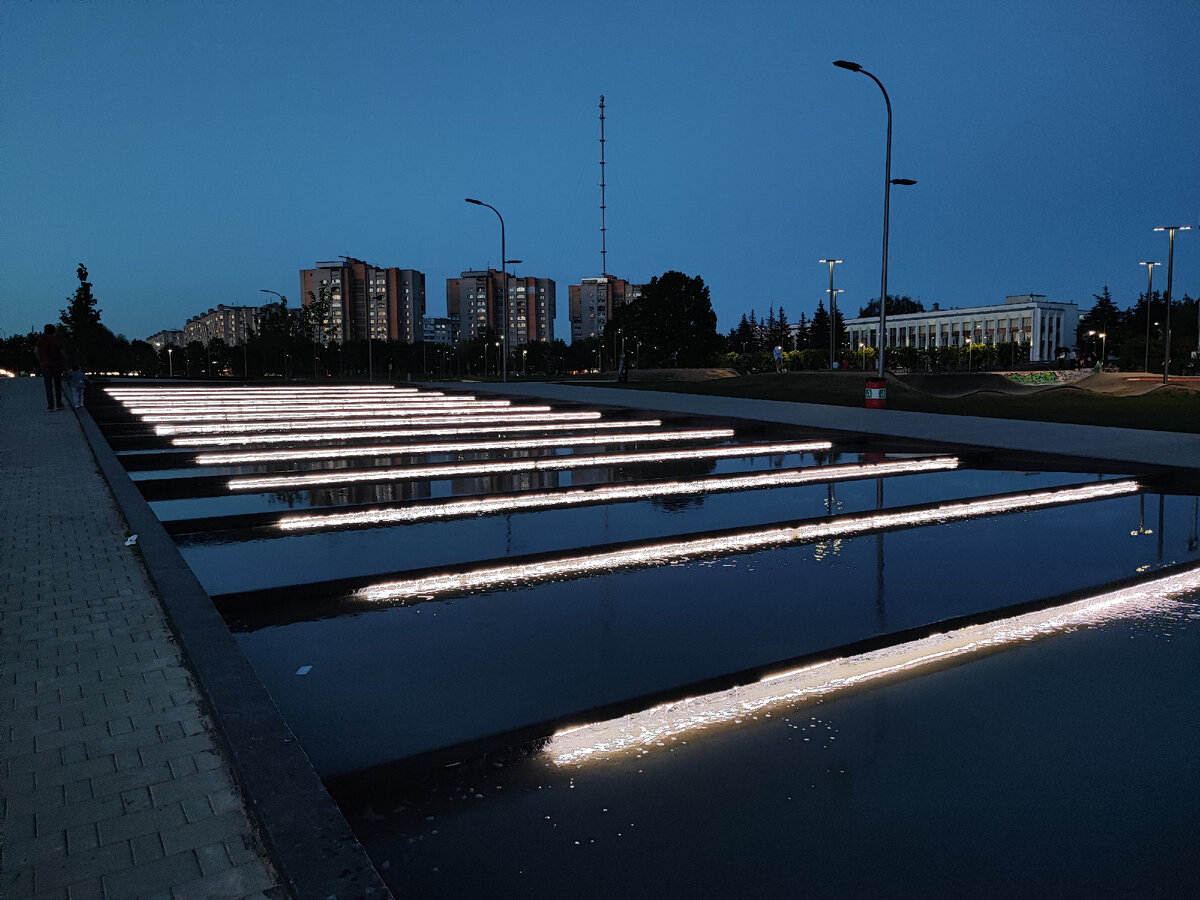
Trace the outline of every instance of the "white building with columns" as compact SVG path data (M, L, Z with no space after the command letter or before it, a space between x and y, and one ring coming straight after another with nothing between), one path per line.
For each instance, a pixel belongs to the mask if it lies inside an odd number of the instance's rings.
M920 349L949 346L966 346L968 342L994 344L1012 341L1029 346L1029 362L1052 362L1057 358L1059 349L1073 350L1076 332L1080 317L1077 304L1049 302L1044 295L1027 294L1006 297L1005 304L941 310L936 303L930 311L886 316L887 347L907 346ZM877 347L878 316L847 319L844 326L850 347Z

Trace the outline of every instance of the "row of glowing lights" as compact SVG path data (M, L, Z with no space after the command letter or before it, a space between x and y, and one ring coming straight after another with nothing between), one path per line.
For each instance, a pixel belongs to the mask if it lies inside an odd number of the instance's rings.
M378 508L347 513L292 516L281 518L276 526L285 531L313 530L338 527L409 523L433 520L576 506L586 504L617 502L682 495L695 495L800 485L810 483L957 469L960 461L951 457L929 459L780 470L770 472L655 483L643 483L525 494L491 496L478 499L444 501L403 508Z
M316 485L343 484L408 479L473 476L535 471L549 471L630 464L654 464L681 460L716 459L824 451L832 449L831 441L810 441L806 442L788 442L758 445L737 445L679 450L612 453L590 456L567 456L543 458L511 459L495 462L471 462L371 469L356 471L334 471L272 476L231 478L226 484L229 489L235 491L255 490L300 489Z
M773 527L761 530L671 541L579 556L509 564L395 580L360 589L355 596L370 602L395 602L493 589L504 586L602 573L621 568L646 567L702 556L747 552L767 547L826 540L900 527L914 527L1049 506L1081 502L1134 493L1141 488L1135 480L1124 480L1022 494L945 503L935 508L881 512L826 521Z
M166 397L188 399L217 400L242 397L330 397L412 394L422 392L415 387L373 386L320 386L316 387L290 387L222 388L214 389L205 387L187 388L135 388L107 387L105 392L116 399L154 399Z
M679 737L776 709L785 708L880 679L909 675L965 656L1070 630L1178 607L1181 597L1200 591L1200 566L1185 572L1053 608L966 627L877 650L766 676L754 683L667 703L616 719L559 730L543 750L557 765L571 765L660 745Z
M351 419L357 417L366 419L379 418L415 417L426 415L455 415L478 412L497 412L511 407L511 402L506 400L453 400L441 401L433 399L416 401L402 405L384 404L368 408L347 408L325 405L295 410L290 409L258 412L156 413L140 415L141 421L152 424L223 422L235 423L252 422L274 423L320 419L325 420Z
M615 431L633 428L654 428L663 425L659 419L599 422L599 413L588 413L586 419L572 419L565 423L545 422L541 424L509 424L507 418L500 429L493 427L406 428L312 432L301 435L291 434L248 434L216 435L172 438L170 444L181 447L199 447L284 444L301 442L384 438L453 437L493 434L498 430L509 433L572 431Z
M385 445L232 453L216 453L198 454L194 461L200 465L230 465L360 457L368 457L418 453L456 453L501 450L522 450L560 447L601 445L616 442L672 442L688 440L710 440L731 438L736 433L731 429L683 429L670 431L638 432L619 435L586 435L556 438L514 439Z
M551 411L551 406L520 406L520 412L492 412L471 410L415 413L396 412L386 418L345 420L334 423L324 420L265 422L214 423L189 425L156 425L153 430L159 436L239 433L237 434L296 432L314 432L339 426L350 429L399 427L405 425L453 424L460 422L475 424L503 424L511 422L552 422L567 421L576 422L599 418L601 413L594 411Z

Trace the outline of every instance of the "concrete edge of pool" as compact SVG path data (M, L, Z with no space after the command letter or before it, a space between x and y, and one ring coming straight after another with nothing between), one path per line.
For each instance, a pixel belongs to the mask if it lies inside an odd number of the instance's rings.
M392 896L266 690L172 540L125 471L87 410L79 409L78 419L102 474L132 532L137 534L141 555L192 672L208 702L233 771L278 872L298 897Z

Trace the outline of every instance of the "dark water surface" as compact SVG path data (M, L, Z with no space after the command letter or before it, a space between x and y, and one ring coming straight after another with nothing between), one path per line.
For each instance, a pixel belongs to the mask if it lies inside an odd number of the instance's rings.
M616 760L559 768L541 755L442 774L406 791L394 785L342 798L352 825L398 896L455 898L656 896L679 897L1183 897L1199 895L1200 771L1194 744L1200 729L1200 617L1195 598L1178 611L1020 644L932 673L790 709Z
M1139 497L1123 497L1083 504L603 575L363 612L328 606L323 618L237 632L237 638L320 772L332 776L669 687L960 615L1060 594L1127 577L1158 562L1157 541L1130 537L1130 525L1138 523ZM1167 496L1164 509L1166 563L1200 559L1200 552L1186 546L1190 499ZM236 608L225 612L235 630L240 627ZM287 602L276 606L280 623L288 617Z

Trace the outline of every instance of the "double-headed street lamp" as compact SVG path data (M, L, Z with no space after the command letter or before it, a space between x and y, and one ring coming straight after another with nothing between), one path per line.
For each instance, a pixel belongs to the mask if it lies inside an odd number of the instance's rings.
M1094 330L1089 330L1087 335L1095 337L1097 336L1102 339L1101 370L1103 370L1106 360L1106 332L1098 332Z
M1149 348L1150 340L1151 302L1153 268L1162 264L1156 261L1141 261L1138 265L1143 265L1147 267L1148 279L1148 285L1146 295L1146 337L1144 367L1144 371L1149 372Z
M495 207L476 199L470 198L465 198L465 202L489 208L496 214L500 222L501 230L501 241L502 245L501 252L503 287L505 292L504 303L504 312L502 332L502 338L507 348L508 329L507 267L506 258L505 229L503 217ZM502 381L507 382L507 355L505 352L503 366Z
M272 294L278 297L281 305L281 309L286 302L286 298L281 293L267 289L260 289L260 292ZM284 380L287 381L287 362L288 356L285 351ZM265 354L265 349L264 352L264 371L266 367ZM285 335L285 347L286 345L286 339L287 335Z
M829 291L830 301L830 369L834 368L836 322L836 293L834 287L834 265L843 263L842 259L820 259L819 262L829 266Z
M883 226L879 329L878 378L883 379L885 366L884 351L886 344L886 305L890 188L892 184L905 185L914 185L916 181L909 179L892 179L890 174L892 133L892 110L889 97L886 90L878 78L866 70L859 64L843 60L836 60L833 64L838 67L867 75L877 84L884 96L887 112L887 127L885 169L885 184Z
M1167 286L1165 297L1166 309L1163 383L1167 384L1169 380L1170 348L1170 312L1173 266L1173 250L1176 231L1183 231L1190 230L1192 226L1160 226L1153 229L1155 231L1167 231L1169 235L1169 244Z

